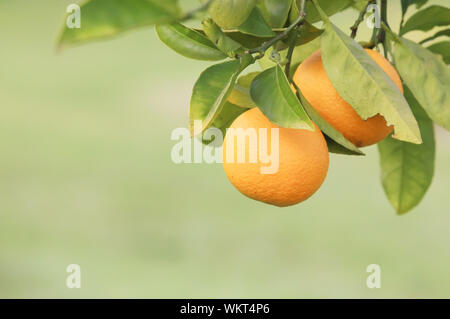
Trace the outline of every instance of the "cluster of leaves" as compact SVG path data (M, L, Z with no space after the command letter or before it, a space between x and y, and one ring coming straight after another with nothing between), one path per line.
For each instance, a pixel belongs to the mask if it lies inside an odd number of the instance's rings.
M372 39L363 46L384 50L386 56L392 59L403 80L406 92L403 96L391 79L365 52L362 45L353 39L369 5L377 1L354 0L203 0L195 11L182 12L177 0L86 0L82 6L82 29L64 28L58 43L62 47L109 37L139 27L154 25L161 41L179 54L192 59L211 61L227 60L206 69L195 84L190 104L190 121L202 120L202 132L211 126L225 130L238 115L253 107L259 107L270 120L282 127L305 129L312 129L314 121L326 136L330 152L352 155L364 155L361 151L321 117L303 96L300 90L293 91L292 74L296 67L314 51L321 49L324 66L331 81L343 99L348 102L364 120L380 113L395 130L392 136L379 143L383 185L388 198L398 213L405 213L420 203L430 185L434 172L435 145L433 122L450 131L450 105L449 40L437 41L450 35L450 29L441 28L450 25L450 9L442 6L432 5L425 7L427 0L401 0L402 16L399 34L394 33L387 24L387 0L381 0L382 28L374 29ZM361 11L349 36L330 21L329 17L350 7ZM416 43L403 37L411 31L429 31L435 27L442 27L432 36ZM262 71L244 74L246 69L256 61ZM192 28L183 23L189 20L201 21L201 28ZM416 13L405 20L408 8L416 6ZM323 21L321 29L316 26L318 21Z

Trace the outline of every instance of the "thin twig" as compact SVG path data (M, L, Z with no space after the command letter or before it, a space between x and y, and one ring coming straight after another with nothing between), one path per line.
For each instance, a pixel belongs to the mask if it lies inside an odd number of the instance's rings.
M287 62L285 66L285 73L287 78L290 79L290 71L292 60L293 53L294 51L298 33L297 34L299 27L298 25L296 28L295 27L289 37L288 41L289 49L288 47L287 57L286 55Z
M371 4L376 4L376 0L370 0L360 12L360 13L357 20L355 21L354 25L350 28L351 30L351 37L354 39L356 37L358 30L359 26L363 21L368 8Z
M386 37L386 33L384 29L381 29L378 34L377 43L381 43L383 44L383 48L384 56L387 57L387 52ZM387 0L381 0L381 21L389 27L389 25L387 21Z
M285 73L288 80L290 80L290 70L292 62L292 58L295 47L298 34L298 30L302 27L303 23L298 25L292 30L288 40L288 47L289 45L287 56L286 55L287 62L285 68ZM306 0L302 0L300 3L299 14L299 16L306 17L306 11L305 13L306 4Z

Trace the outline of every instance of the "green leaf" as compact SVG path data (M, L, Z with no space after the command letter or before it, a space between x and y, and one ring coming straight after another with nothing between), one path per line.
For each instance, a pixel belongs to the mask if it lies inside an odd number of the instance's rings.
M353 0L351 4L352 7L358 11L359 11L363 10L366 6L368 2L367 0Z
M292 2L291 6L291 10L290 10L288 19L289 23L293 23L299 16L299 13L300 9L299 8L299 4L298 0L291 0Z
M181 11L178 6L178 0L148 0L144 1L140 0L88 0L81 5L81 28L75 28L71 29L65 26L58 42L59 47L71 45L104 38L108 38L129 30L140 27L163 23L171 22L181 16Z
M325 12L329 16L333 15L346 9L353 3L353 0L318 0L321 7ZM311 1L306 2L306 14L307 12L306 20L310 22L311 24L320 21L321 17L319 13L316 9ZM293 0L293 4L291 10L289 18L290 23L294 22L298 18L299 14L299 8L297 2L297 0Z
M327 145L329 153L344 155L361 156L365 156L365 154L361 153L363 154L356 153L348 149L341 145L324 133L323 135L324 135Z
M220 129L224 137L226 133L226 129L230 127L234 120L240 115L248 110L248 109L237 106L229 102L226 102L214 121L211 125L211 128L215 128ZM215 140L205 139L203 135L202 142L207 145L212 143ZM219 143L213 143L216 147L222 145Z
M276 35L271 28L266 22L259 9L255 7L250 15L244 23L238 27L238 30L246 34L262 37L271 37Z
M225 34L243 47L249 49L257 48L267 41L267 38L259 37L251 35L246 34L238 31L225 31Z
M413 96L409 89L405 87L405 95L418 121L423 139L423 144L417 145L400 141L390 138L385 139L378 144L381 166L383 188L390 202L396 210L398 214L403 214L409 211L420 203L431 184L434 172L435 152L435 143L433 123Z
M292 90L286 76L280 66L278 65L259 74L253 81L250 90L250 94L252 99L261 110L268 118L272 122L282 127L290 128L314 130L314 126L298 99Z
M419 9L429 0L401 0L402 14L404 15L406 12L409 6L413 5L415 4L417 9Z
M212 19L205 19L202 23L203 30L208 38L215 44L218 49L226 54L231 57L235 54L235 52L241 49L242 47L239 43L235 41L226 35Z
M256 76L260 74L260 72L254 72L247 74L240 77L235 85L233 90L229 96L228 101L242 108L252 108L257 106L253 101L250 96L250 88L251 84Z
M409 40L398 37L391 32L387 32L388 38L393 40L393 55L397 69L404 81L411 90L416 99L434 121L448 130L450 130L450 72L447 66L437 56L421 46Z
M229 38L233 40L242 46L243 48L250 49L256 48L260 46L265 42L267 41L267 38L259 37L251 35L246 34L239 31L233 30L226 30L221 33L223 34ZM193 29L197 32L201 34L206 36L206 33L201 29Z
M214 65L206 69L200 76L194 86L190 104L190 124L191 134L196 135L203 132L210 127L220 113L230 94L233 89L235 83L238 76L249 64L253 63L253 57L246 55L239 60L234 60ZM202 126L201 132L193 132L193 125L195 120L202 120Z
M216 0L210 5L209 12L213 20L221 27L225 29L232 29L237 27L243 24L247 19L251 13L256 4L256 0Z
M445 41L443 42L439 42L427 47L427 49L434 53L441 55L444 61L447 65L450 64L450 43L449 41Z
M312 41L317 38L322 34L324 30L319 29L310 24L308 21L305 21L303 25L300 28L297 37L296 42L296 46L302 45Z
M408 32L415 30L427 31L437 26L445 26L450 24L450 8L442 7L444 6L433 5L415 13L415 14L408 19L400 31L400 35L404 35Z
M346 9L352 2L352 0L318 0L319 4L322 9L326 14L327 16L331 16ZM306 6L307 17L306 18L308 22L313 23L320 21L321 17L319 13L311 1L307 1ZM298 18L298 12L296 16Z
M258 0L257 4L261 11L264 18L272 28L279 28L284 27L288 17L291 6L291 0Z
M172 24L156 26L156 31L161 41L176 52L186 57L199 60L215 61L223 59L227 57L223 52L219 51L211 41L203 35L179 23L174 23Z
M428 50L419 45L414 42L404 38L397 37L409 50L411 52L424 64L422 66L428 69L438 77L441 82L447 85L450 85L450 71L443 62L437 55L433 54Z
M327 143L329 147L329 151L334 153L350 155L365 155L361 150L348 140L338 131L321 116L311 105L299 90L300 99L301 103L309 116L313 122L317 124L320 129L327 137Z
M341 97L354 108L357 113L365 120L379 114L384 117L388 125L394 125L395 132L394 137L401 140L419 144L421 141L420 132L416 121L403 95L392 80L363 49L358 43L345 34L330 22L328 20L325 24L325 31L321 38L322 56L324 67L329 78Z
M319 29L312 25L307 21L305 20L303 24L298 30L295 42L295 46L301 46L310 42L318 38L323 32L323 30ZM286 39L282 41L284 42L279 42L277 48L280 51L285 49L289 47L288 43L290 39ZM280 29L280 32L284 30L286 29Z
M446 29L438 32L432 36L425 39L421 41L420 40L420 44L422 44L435 39L439 37L444 36L449 37L450 35L450 29Z

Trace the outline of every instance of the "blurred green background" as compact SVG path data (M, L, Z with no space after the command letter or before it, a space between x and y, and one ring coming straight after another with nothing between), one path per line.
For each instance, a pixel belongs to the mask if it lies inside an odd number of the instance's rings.
M219 298L228 297L245 298L372 298L450 297L450 206L448 196L450 185L450 134L437 127L438 149L435 180L421 206L405 216L397 217L385 197L381 186L376 147L368 148L366 158L332 155L328 178L317 194L307 202L284 210L246 199L231 186L220 165L201 164L177 165L172 163L170 133L174 128L187 126L189 99L193 84L206 64L182 58L161 44L151 27L110 40L55 53L55 39L64 20L65 8L74 1L60 0L35 1L1 0L0 5L0 148L0 298L101 298ZM82 273L82 289L68 289L65 285L67 264L80 264ZM382 288L371 290L366 287L366 267L374 262L382 268ZM357 17L356 11L347 11L332 18L341 28L348 28ZM392 25L398 22L399 3L391 1ZM361 36L370 32L363 25ZM421 33L411 33L411 37L423 37ZM450 5L449 1L433 1L440 4Z

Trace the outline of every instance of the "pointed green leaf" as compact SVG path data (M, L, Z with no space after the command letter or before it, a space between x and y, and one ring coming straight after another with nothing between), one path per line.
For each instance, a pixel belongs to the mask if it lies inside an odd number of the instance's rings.
M353 4L353 0L318 0L321 7L325 12L329 16L333 15L344 10ZM306 6L306 14L307 12L306 20L310 22L310 23L314 23L320 21L321 19L319 12L316 9L311 1L307 1ZM299 14L298 0L293 0L293 4L290 12L289 21L292 23L298 18Z
M108 38L129 30L135 28L174 21L181 16L181 11L178 6L178 0L148 0L144 1L140 0L87 0L81 6L81 28L70 28L64 26L62 33L58 42L59 47L66 46L104 38Z
M299 6L299 2L296 0L291 0L292 2L291 6L291 10L290 10L288 19L289 23L293 23L299 16L299 10L300 12Z
M435 152L435 143L433 123L410 92L408 88L405 88L405 95L418 121L423 139L423 144L417 145L400 141L390 138L384 140L378 144L382 175L382 182L384 190L390 202L399 214L404 214L419 204L431 184L434 172Z
M368 2L367 0L353 0L351 4L351 6L359 12L359 11L363 10L366 6Z
M237 78L241 71L246 68L249 64L253 62L252 57L247 55L239 60L228 61L223 63L214 65L206 69L200 76L194 86L190 104L190 123L191 133L196 135L201 133L209 127L210 127L220 113L230 94L233 88ZM193 125L195 120L202 120L202 126L201 132L193 132Z
M307 21L306 20L303 24L299 29L296 41L296 46L302 45L312 41L319 37L324 31L315 27L312 25Z
M215 61L225 59L227 56L223 52L219 51L211 41L203 35L179 23L172 23L174 24L160 25L155 27L156 31L161 41L176 52L186 57L199 60Z
M450 35L450 29L446 29L438 32L432 36L425 39L421 41L420 40L420 44L427 43L425 42L431 41L439 37L444 36L449 37Z
M404 35L408 32L415 30L428 31L435 27L440 26L445 26L450 24L450 8L445 7L436 5L433 5L415 13L415 14L408 19L400 31L400 35Z
M352 0L319 0L318 2L320 6L326 14L327 16L331 16L346 9L352 2ZM307 1L306 6L306 10L307 16L306 18L308 22L313 23L320 21L321 17L319 13L311 1ZM297 15L298 18L298 12Z
M404 15L407 11L408 7L415 4L417 9L421 8L424 4L425 5L428 0L401 0L402 14Z
M311 119L320 129L328 138L327 143L329 147L329 151L334 153L350 155L365 155L361 150L348 140L338 131L321 116L311 105L299 90L300 99L301 103Z
M314 130L314 126L298 99L292 90L286 76L280 66L278 65L259 74L253 81L250 90L250 94L253 100L270 121L282 127L290 128Z
M295 42L295 46L303 46L303 45L315 40L316 39L323 33L323 30L319 29L312 25L307 21L305 20L301 27L298 30ZM278 45L278 50L282 50L289 47L288 43L288 39L286 39L282 41L285 45L285 47L280 45L280 42ZM283 31L286 29L284 28L279 31Z
M226 35L212 19L205 19L202 23L203 30L207 37L215 44L218 49L231 57L235 54L235 52L242 48L240 44L232 39Z
M419 144L421 140L420 133L417 123L404 97L393 81L364 50L360 45L328 21L325 25L325 32L321 37L323 63L328 76L341 97L354 108L357 113L365 120L379 114L384 117L388 125L394 125L395 132L394 137L401 140Z
M256 0L214 0L210 6L209 12L213 20L221 27L225 29L232 29L237 27L241 25L246 21L256 4Z
M437 54L441 55L444 61L447 65L450 64L450 41L442 41L444 42L439 42L427 47L427 49L436 54Z
M447 66L437 56L421 46L413 42L403 38L398 38L395 34L388 32L388 37L393 40L393 56L395 60L397 68L404 81L411 90L416 99L434 121L448 130L450 130L450 72Z
M353 151L352 151L338 143L334 140L324 133L323 134L324 136L326 141L329 153L339 154L342 155L361 156L365 156L365 154L363 153L357 153Z
M248 109L237 106L229 102L226 102L221 110L218 114L214 121L211 125L211 128L215 128L220 129L224 137L226 133L226 129L230 127L234 120L240 115L248 110ZM203 139L203 144L209 144L214 141ZM215 146L220 146L220 143L215 143L214 142Z
M245 108L252 108L257 106L253 101L250 96L250 88L251 84L256 76L260 74L260 72L253 72L239 77L228 99L228 101L240 107Z
M250 15L244 23L238 27L238 30L246 34L252 35L260 37L271 37L276 35L271 28L266 22L259 9L255 7Z
M258 0L258 4L257 4L261 11L264 18L267 22L272 28L279 28L284 27L288 17L291 4L291 0Z

